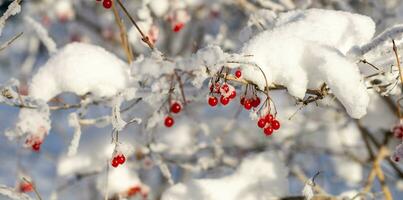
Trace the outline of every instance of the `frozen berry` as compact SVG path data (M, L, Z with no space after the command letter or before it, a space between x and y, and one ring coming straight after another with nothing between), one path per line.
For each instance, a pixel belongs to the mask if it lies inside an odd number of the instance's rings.
M244 107L246 110L250 110L252 108L252 104L251 104L250 100L245 100L244 103Z
M234 89L229 97L230 99L234 99L236 96L236 92Z
M230 99L227 97L221 96L220 101L223 106L224 104L224 106L228 104Z
M123 164L126 160L125 156L123 154L121 155L120 155L116 157L119 164Z
M19 191L22 192L26 193L28 192L32 192L33 190L33 185L31 183L25 182L21 182L19 186Z
M229 90L229 88L228 83L227 85L226 83L222 85L221 88L226 94Z
M251 102L253 107L258 107L260 103L260 98L259 97L255 97L252 101L253 102Z
M179 113L181 110L181 105L177 102L176 102L172 104L171 108L171 112L175 113Z
M216 97L212 96L210 96L208 100L209 105L213 107L217 105L218 103L218 99Z
M39 152L40 151L41 143L42 142L39 141L35 142L32 146L32 150L36 152Z
M235 75L238 79L239 78L243 75L242 74L240 70L236 70Z
M264 118L261 118L259 119L257 124L259 128L264 128L267 122L266 121Z
M272 122L274 118L272 114L268 114L268 116L267 114L265 118L267 122L271 123Z
M243 95L240 99L240 104L243 105L244 105L245 101L245 97Z
M174 25L173 30L174 32L178 32L184 27L184 23L180 22L179 22Z
M103 3L103 7L106 9L108 9L112 7L112 0L104 0Z
M171 127L174 123L174 119L172 117L168 116L165 118L165 122L164 122L166 127Z
M399 125L396 125L393 129L392 131L395 137L399 139L403 139L403 127L400 123Z
M274 130L278 130L280 127L280 122L276 120L274 120L271 122L271 126L272 126Z
M273 128L271 126L267 126L269 127L264 128L264 134L267 136L271 135L273 132Z
M119 163L119 162L116 156L112 161L111 165L115 168L118 167Z

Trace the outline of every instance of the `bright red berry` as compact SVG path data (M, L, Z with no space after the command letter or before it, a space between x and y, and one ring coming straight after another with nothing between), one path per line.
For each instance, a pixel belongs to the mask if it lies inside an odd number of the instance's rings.
M236 96L236 92L234 89L229 97L230 99L234 99Z
M112 7L112 0L104 0L103 3L103 7L106 9L108 9Z
M26 193L28 192L32 192L33 190L33 185L31 183L25 182L21 182L19 186L19 191L22 192Z
M174 25L173 30L174 32L178 32L184 27L184 23L180 22L179 22Z
M267 136L271 135L273 132L273 128L271 126L267 126L269 127L264 128L264 134Z
M253 107L258 107L260 103L260 98L256 96L252 101L253 102L251 102Z
M229 88L228 83L227 85L226 83L222 85L221 88L223 91L227 93L229 90Z
M116 156L112 161L111 165L115 168L118 167L119 163L119 162Z
M221 104L225 106L226 105L229 103L230 99L227 97L221 96L220 100Z
M171 112L175 113L179 113L181 110L181 105L177 102L176 102L172 104L171 107Z
M32 146L32 150L36 152L39 152L40 151L41 143L42 142L39 141L35 142Z
M243 75L242 74L240 70L236 70L235 75L238 79L239 78Z
M173 126L174 122L174 119L172 117L168 116L165 118L165 125L166 127L170 127Z
M123 154L121 155L120 155L116 157L119 164L123 164L126 160L125 156Z
M212 107L216 106L218 103L218 99L216 97L212 96L210 96L208 100L209 105Z
M268 114L268 116L267 114L265 118L267 122L271 123L274 119L273 115L272 114Z
M264 118L261 118L259 119L257 124L259 128L264 128L267 122L266 121Z
M272 126L274 130L278 130L280 127L280 122L276 120L274 120L271 122L271 126Z
M252 107L251 101L249 100L245 100L244 103L244 107L246 110L250 110Z

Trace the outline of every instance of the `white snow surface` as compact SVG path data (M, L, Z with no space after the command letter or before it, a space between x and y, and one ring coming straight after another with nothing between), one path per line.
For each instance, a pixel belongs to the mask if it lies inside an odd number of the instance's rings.
M37 99L41 99L47 101L59 94L65 92L71 92L80 95L90 93L96 97L111 97L126 88L130 82L130 75L128 65L113 54L107 51L101 47L89 44L79 43L70 43L60 50L48 60L46 64L40 68L38 72L33 76L32 81L29 87L29 95Z
M357 65L352 61L348 60L345 54L352 48L363 45L371 39L374 33L375 27L374 23L369 17L345 12L316 9L311 9L303 11L292 11L279 15L273 29L261 32L244 45L241 52L246 55L252 55L249 60L261 67L267 77L269 85L273 83L286 86L290 94L298 98L304 98L307 88L318 88L325 82L334 94L342 103L351 117L360 118L365 115L369 100L367 92ZM263 89L266 85L266 81L258 68L250 65L244 65L242 69L244 78L253 82Z
M287 178L288 172L287 168L277 155L267 152L257 154L255 155L249 156L243 160L239 168L231 175L216 179L204 179L192 180L188 182L176 184L164 192L161 199L164 200L186 200L190 199L195 200L219 200L223 199L230 200L247 200L270 199L274 197L285 196L288 192L288 185Z

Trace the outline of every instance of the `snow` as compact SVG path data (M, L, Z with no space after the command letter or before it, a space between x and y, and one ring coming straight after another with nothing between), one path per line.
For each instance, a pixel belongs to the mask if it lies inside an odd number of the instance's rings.
M90 157L82 154L78 155L63 157L59 160L59 162L57 166L57 174L60 176L65 176L74 174L78 172L82 172L93 167L91 166L92 162Z
M81 127L79 121L79 117L77 113L71 113L69 116L69 126L70 126L74 128L74 132L73 137L70 144L68 148L68 152L67 154L68 156L72 156L76 154L78 149L81 136Z
M249 60L255 63L261 68L267 77L269 86L274 83L284 85L292 96L302 99L305 95L307 88L319 88L325 82L334 94L341 102L350 116L354 118L360 118L366 114L366 110L369 103L369 98L359 70L356 64L346 58L344 54L350 49L369 41L374 31L374 23L369 17L337 11L312 9L304 11L293 11L280 15L273 30L264 31L252 38L242 49L243 55L252 55ZM255 83L263 90L266 85L266 81L258 68L250 65L242 66L243 77Z
M3 185L0 185L0 197L3 196L7 197L8 199L15 200L32 200L32 198L28 195L24 193L22 193L17 191L13 188L8 187Z
M114 55L107 51L101 47L89 44L79 43L72 43L67 45L50 58L45 65L41 67L37 73L33 77L29 89L29 95L35 98L47 101L59 94L65 92L71 92L77 95L83 95L90 93L96 97L110 97L115 95L127 87L130 82L129 70L128 65Z
M231 175L220 178L212 179L196 179L188 182L176 184L164 192L161 199L164 200L183 200L187 199L200 200L211 200L220 199L235 200L239 199L250 200L260 199L264 197L268 199L285 195L288 193L288 185L287 178L288 172L287 168L277 155L271 153L266 152L255 155L249 156L243 160L238 169ZM227 191L230 187L231 192Z

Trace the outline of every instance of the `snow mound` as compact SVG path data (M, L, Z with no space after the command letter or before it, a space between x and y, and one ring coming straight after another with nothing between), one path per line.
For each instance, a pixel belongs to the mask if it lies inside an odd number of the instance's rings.
M111 53L101 47L89 44L79 43L72 43L67 45L50 58L47 62L33 77L29 89L30 96L39 99L47 101L59 94L65 92L71 92L80 95L90 93L96 97L110 97L116 94L126 88L130 81L129 66Z
M242 54L251 55L250 60L258 65L263 71L267 77L269 85L274 83L284 85L292 96L303 99L307 88L318 88L325 82L334 94L342 103L351 117L360 118L365 115L369 100L368 94L357 65L346 58L345 53L351 49L366 43L372 38L375 26L371 18L345 12L315 9L303 11L293 11L280 15L273 29L262 32L251 39L242 49ZM244 78L255 83L262 89L267 85L263 75L257 67L249 66L242 66Z
M187 199L198 200L219 200L223 199L232 200L255 200L265 198L269 199L274 197L285 196L288 192L288 184L287 180L288 170L282 161L273 153L264 152L256 155L250 156L244 159L239 168L231 175L217 179L205 179L193 180L189 182L176 184L163 193L162 200L183 200ZM231 188L231 192L228 192L228 188Z

